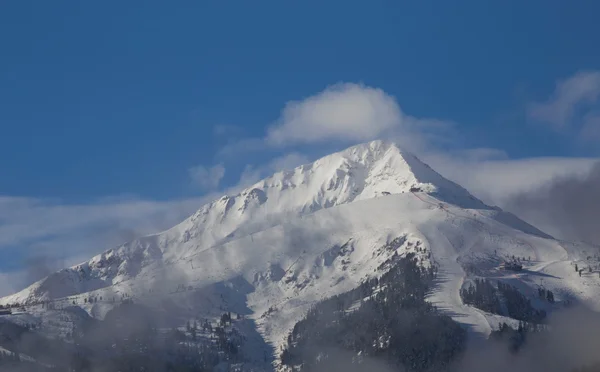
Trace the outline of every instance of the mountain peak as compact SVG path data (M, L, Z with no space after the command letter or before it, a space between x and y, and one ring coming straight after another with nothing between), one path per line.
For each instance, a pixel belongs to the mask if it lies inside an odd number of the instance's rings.
M299 166L292 170L278 172L233 195L227 195L204 206L190 218L171 230L175 240L187 241L192 240L201 241L203 246L213 246L280 224L282 220L357 201L413 192L422 192L430 194L439 200L465 208L489 208L458 185L444 178L410 152L404 151L392 142L377 140L350 147L342 151L325 156L311 163ZM181 255L187 254L187 248L182 246Z
M316 161L314 165L338 165L331 180L338 180L341 174L360 178L354 182L360 184L359 191L352 200L360 200L390 194L397 194L407 192L425 192L436 196L441 200L464 207L486 207L483 203L472 196L462 187L446 179L413 154L398 147L393 141L375 140L369 142L356 145L337 153L329 155Z
M472 196L465 189L441 176L411 153L403 150L392 142L380 139L356 145L339 152L325 156L311 163L302 165L292 170L281 171L256 183L238 194L224 197L218 201L219 208L224 213L231 211L242 213L249 211L250 207L260 205L261 209L280 212L313 212L319 209L361 200L393 194L399 194L407 192L424 192L434 195L441 200L464 207L473 208L483 208L487 206Z

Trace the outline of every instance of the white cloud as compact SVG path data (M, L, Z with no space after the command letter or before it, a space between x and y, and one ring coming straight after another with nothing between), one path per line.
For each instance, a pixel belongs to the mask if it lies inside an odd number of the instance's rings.
M38 258L50 264L52 270L87 260L98 253L140 236L158 232L171 227L185 219L200 207L205 199L199 198L176 201L153 201L130 198L108 198L87 204L68 204L55 200L13 197L0 197L0 261L23 268L17 273L1 272L4 265L0 265L0 284L5 279L10 279L10 283L5 282L0 289L0 293L22 287L39 278L26 268L32 264L31 258Z
M402 125L403 115L395 99L382 90L352 83L341 83L330 87L315 95L300 101L288 102L282 111L279 119L274 126L269 128L266 139L268 143L279 146L288 144L303 143L314 143L328 140L361 141L372 139L391 129L396 128Z
M264 178L269 176L277 172L285 170L290 170L300 165L305 164L310 162L310 159L304 155L296 152L292 152L287 154L274 158L264 165L254 166L256 165L246 165L240 176L238 183L234 186L225 191L227 194L236 193L244 188L248 187Z
M230 189L235 192L232 193L236 193L249 186L257 182L261 179L262 173L261 168L250 164L249 164L244 167L244 169L241 174L238 182L235 186Z
M267 147L264 140L261 138L243 138L230 141L218 150L215 156L217 158L233 158L243 153L259 151L263 150Z
M453 123L432 118L417 118L403 113L395 98L381 89L353 83L341 83L327 87L323 91L302 100L286 102L279 117L267 130L263 137L232 139L217 152L216 158L232 158L244 153L294 147L302 145L324 145L333 151L343 146L384 138L394 141L406 149L416 151L442 143L447 144L452 142L456 135L452 132Z
M462 159L469 162L480 162L494 160L505 160L509 158L508 154L504 151L499 149L491 148L474 148L472 149L467 149L455 151L447 155L452 157Z
M225 174L225 167L221 164L217 164L211 167L206 167L202 165L191 167L188 171L190 177L195 185L198 186L204 190L214 190L218 188L221 181Z
M508 159L503 157L502 153L489 152L493 158L488 158L485 150L482 158L462 156L462 152L458 154L431 154L424 156L424 160L434 169L447 178L459 183L473 194L488 203L502 206L504 202L515 195L537 189L558 177L579 176L588 173L598 159L592 158L555 158L551 157L518 159Z
M310 162L309 158L306 156L297 152L292 152L273 159L269 162L268 167L270 171L275 172L286 170L290 170L295 168L303 164L306 164Z
M105 199L91 204L65 204L58 201L29 198L0 197L0 219L2 223L0 227L0 249L10 246L34 242L47 238L54 238L79 232L82 236L92 231L115 231L124 238L134 230L144 233L150 233L156 229L169 227L191 214L200 206L201 198L176 201L153 201L134 199Z
M600 71L582 71L567 79L558 82L551 98L544 102L539 102L531 104L528 109L528 113L529 117L537 121L551 125L555 129L559 130L572 126L577 119L578 112L596 104L600 96Z
M25 274L21 271L13 271L15 272L4 273L0 272L0 297L14 293L19 290L28 283L25 279Z

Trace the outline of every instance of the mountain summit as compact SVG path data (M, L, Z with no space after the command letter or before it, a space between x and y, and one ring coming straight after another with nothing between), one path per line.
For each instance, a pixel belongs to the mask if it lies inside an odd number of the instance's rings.
M383 195L398 194L417 190L472 205L482 206L481 202L477 201L463 188L444 178L412 154L401 150L394 143L378 140L351 147L343 151L326 156L310 164L300 166L291 171L280 172L256 184L236 197L245 197L254 190L261 190L267 194L266 201L284 208L298 209L303 212L308 212L354 201L369 199ZM285 193L280 191L293 189Z
M311 213L321 209L387 195L411 192L422 192L430 194L441 200L468 208L489 208L458 185L444 178L412 154L401 150L394 143L377 140L351 147L343 151L326 156L312 163L300 166L290 171L281 171L253 185L236 195L226 196L201 208L191 219L194 223L194 230L210 227L212 231L210 235L215 236L214 224L218 224L222 228L233 225L237 229L259 219L272 219L278 222L282 215L293 215ZM264 220L259 224L264 227Z
M475 200L466 190L444 178L412 154L401 150L392 143L378 140L351 147L343 151L325 157L310 164L299 167L291 172L280 172L254 186L259 188L286 187L299 187L306 192L305 200L301 199L295 202L304 201L304 209L310 210L316 206L325 207L391 194L398 194L415 190L456 199Z

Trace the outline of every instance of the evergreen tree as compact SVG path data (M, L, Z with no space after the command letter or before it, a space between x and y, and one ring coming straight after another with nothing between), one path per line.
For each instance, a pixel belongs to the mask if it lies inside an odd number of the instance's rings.
M547 301L551 303L554 303L554 296L552 292L552 291L547 290Z

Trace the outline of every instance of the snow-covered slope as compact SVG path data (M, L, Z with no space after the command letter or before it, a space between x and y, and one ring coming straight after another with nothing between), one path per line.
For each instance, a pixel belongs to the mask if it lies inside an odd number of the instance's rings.
M217 316L223 309L245 315L254 321L258 332L270 345L279 346L288 331L316 301L352 289L365 279L378 273L377 268L395 253L418 252L425 265L439 264L441 279L429 299L476 333L488 334L495 317L461 303L459 291L467 277L465 268L476 267L480 276L510 281L528 295L535 293L539 284L552 289L559 299L579 299L600 310L600 282L597 271L580 277L570 266L576 261L597 265L597 248L559 242L510 214L484 204L458 185L445 179L413 155L402 151L391 143L375 141L352 147L290 171L276 173L236 195L226 196L204 206L192 216L168 231L138 239L103 253L82 264L57 272L16 294L0 299L0 304L25 303L53 300L59 306L78 305L94 316L102 317L114 300L126 296L150 304L164 303L165 299L180 309L192 309L196 315ZM499 268L504 260L513 256L527 259L522 273L506 272Z
M206 250L277 225L289 218L356 201L419 190L434 195L438 198L466 207L486 208L486 206L459 186L445 179L411 154L403 152L391 143L373 141L327 156L311 164L301 166L291 171L280 172L255 184L237 195L225 196L204 206L192 216L177 226L163 233L138 239L101 254L84 263L52 275L8 300L21 302L29 300L57 298L106 287L135 277L145 268L162 262L170 263Z

